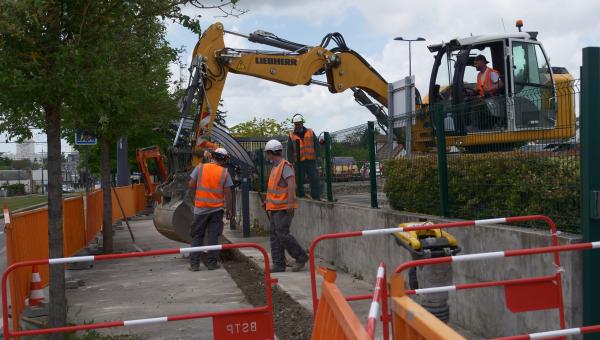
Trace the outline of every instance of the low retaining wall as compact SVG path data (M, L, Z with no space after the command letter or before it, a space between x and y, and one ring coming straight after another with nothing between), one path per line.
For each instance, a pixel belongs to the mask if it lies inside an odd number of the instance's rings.
M513 314L506 309L503 290L499 288L484 288L450 293L451 317L452 322L473 332L490 337L498 337L559 328L558 312L554 310ZM434 216L415 214L383 209L374 209L350 204L321 202L301 199L293 221L292 232L303 247L307 248L312 240L321 234L396 226L404 222L417 221L421 218L436 222L445 222L450 220ZM384 261L390 270L410 259L408 252L396 245L392 236L366 236L368 237L323 241L317 248L317 255L333 263L338 267L373 283L378 261ZM448 231L457 238L464 254L512 249L550 246L551 242L550 232L503 225L492 225L453 229ZM477 282L553 274L552 255L539 255L531 257L500 259L483 262L460 263L452 266L454 283ZM566 312L567 326L580 326L582 322L582 257L580 252L561 253L561 264L564 269L563 284ZM250 216L252 223L268 228L268 220L261 206L261 201L255 192L250 195ZM579 235L560 234L559 244L566 244L582 242Z

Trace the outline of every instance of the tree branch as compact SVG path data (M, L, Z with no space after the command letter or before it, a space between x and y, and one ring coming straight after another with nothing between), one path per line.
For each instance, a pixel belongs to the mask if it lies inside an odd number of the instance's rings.
M235 6L238 1L225 1L221 0L221 4L207 4L203 1L193 0L185 0L183 4L188 4L198 9L208 10L212 9L214 10L218 10L223 14L214 17L227 17L232 16L236 18L248 12L248 9L241 9Z

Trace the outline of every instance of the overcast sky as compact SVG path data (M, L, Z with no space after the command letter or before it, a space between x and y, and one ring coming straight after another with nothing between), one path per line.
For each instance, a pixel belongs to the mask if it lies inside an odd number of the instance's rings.
M408 74L408 45L392 40L397 36L412 38L421 36L427 39L427 43L413 44L413 72L416 76L417 87L425 94L434 56L427 51L426 45L471 35L515 32L514 21L523 18L526 30L538 31L553 66L565 66L578 79L581 60L581 48L588 46L600 46L600 1L571 0L567 1L550 0L542 1L514 0L492 1L454 0L450 1L352 0L311 0L293 1L271 0L241 0L238 6L250 11L240 17L215 18L216 12L202 12L202 27L206 28L216 21L222 21L227 29L247 33L260 29L269 31L285 39L316 46L326 33L338 31L343 34L349 47L363 55L388 81L395 81ZM305 86L289 87L250 77L230 74L223 93L228 125L232 126L255 117L271 117L282 120L296 112L303 113L308 125L318 132L326 130L331 131L363 123L373 118L369 112L355 103L350 93L330 94L326 88L318 86ZM189 62L197 37L189 31L175 24L168 24L168 38L174 47L185 47L187 51L182 59ZM231 47L261 47L236 36L226 35L226 46ZM0 143L0 151L14 150L14 146ZM173 79L179 79L179 68L173 64ZM195 14L194 10L188 9L189 14Z
M565 66L578 79L581 60L581 49L586 46L600 46L600 22L597 17L600 12L600 1L529 1L525 0L481 1L460 1L338 0L314 0L292 1L266 0L241 0L238 6L248 9L248 13L238 18L216 18L207 13L203 13L203 28L220 19L227 29L247 33L262 29L289 40L317 46L326 33L338 31L343 34L349 47L363 55L387 81L395 81L408 74L408 47L406 43L394 41L393 37L402 36L407 38L424 37L427 43L413 43L413 56L412 69L421 93L426 93L434 56L427 50L426 45L471 35L516 32L515 19L524 19L525 30L538 31L553 66ZM271 117L281 120L297 111L304 115L309 126L320 132L325 130L333 131L373 120L369 112L355 103L351 93L331 94L326 88L318 86L302 86L290 87L246 76L230 74L223 93L225 108L228 112L227 123L231 126L254 117ZM169 25L169 40L176 46L187 46L187 62L197 38L176 25ZM226 35L226 47L254 47L269 49L249 42L239 37Z

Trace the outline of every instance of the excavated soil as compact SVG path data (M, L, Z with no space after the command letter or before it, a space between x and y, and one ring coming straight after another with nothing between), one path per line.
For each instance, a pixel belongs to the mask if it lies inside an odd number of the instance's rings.
M312 314L289 296L276 285L273 288L274 322L275 332L278 338L282 340L301 340L310 339L312 331ZM264 272L253 263L242 256L236 250L231 251L222 252L223 262L224 267L245 295L248 302L254 306L262 306L266 304L266 300L264 278Z

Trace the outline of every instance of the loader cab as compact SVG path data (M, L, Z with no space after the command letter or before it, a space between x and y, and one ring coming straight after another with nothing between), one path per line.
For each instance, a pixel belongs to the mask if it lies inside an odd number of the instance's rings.
M435 52L435 61L431 75L429 93L429 104L442 105L445 114L444 121L447 135L464 135L531 130L551 129L556 127L557 119L556 93L552 71L541 43L536 40L537 33L520 33L492 36L475 36L462 39L454 39L447 43L429 46L430 51ZM475 56L482 54L490 62L486 65L497 71L500 75L501 87L494 96L481 97L477 90L477 71L474 66Z

